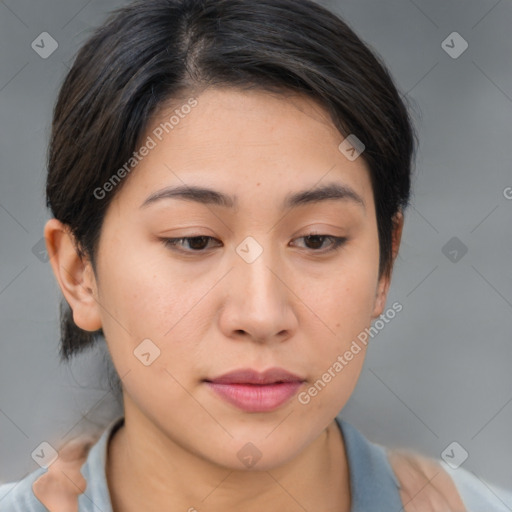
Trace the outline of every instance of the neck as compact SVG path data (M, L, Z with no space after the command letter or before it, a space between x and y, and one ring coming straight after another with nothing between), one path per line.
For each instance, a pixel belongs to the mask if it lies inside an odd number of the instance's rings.
M210 512L218 512L237 509L252 512L264 510L270 512L286 510L290 512L319 509L331 512L350 512L350 493L349 476L343 439L338 426L334 420L318 438L293 459L285 464L267 471L242 471L221 467L175 443L151 423L131 422L132 418L125 415L125 423L112 437L109 444L106 468L107 478L114 512L128 512L142 510L180 510L192 512L206 509Z

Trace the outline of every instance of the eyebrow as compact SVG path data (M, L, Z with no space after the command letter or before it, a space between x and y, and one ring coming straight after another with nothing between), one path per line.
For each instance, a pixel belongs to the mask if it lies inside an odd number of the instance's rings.
M235 208L237 205L237 196L231 196L215 190L199 186L191 185L179 185L181 186L168 187L152 193L142 204L139 208L144 208L161 200L166 199L178 199L197 202L202 204L221 206L227 208ZM285 197L281 209L288 210L300 206L330 200L348 201L360 205L365 210L365 203L361 196L350 186L334 182L318 187L289 194Z

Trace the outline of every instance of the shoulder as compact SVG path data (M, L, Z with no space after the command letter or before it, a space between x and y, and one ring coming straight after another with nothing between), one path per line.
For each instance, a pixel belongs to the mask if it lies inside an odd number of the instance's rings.
M77 510L77 503L78 495L84 492L86 486L86 482L80 470L87 458L88 451L97 439L83 436L69 442L58 451L58 458L47 468L40 468L30 473L20 480L6 483L0 484L0 511L5 512L46 512L50 510L54 512L62 512L72 510Z
M440 461L443 466L454 482L469 510L477 512L484 511L508 512L512 511L512 488L506 489L492 484L480 478L463 468L453 469L448 466L444 462Z
M452 469L443 461L430 458L409 450L386 450L390 464L396 476L400 486L400 494L404 507L405 512L413 511L422 512L445 510L452 512L510 512L512 508L512 492L492 485L482 480L463 468Z
M32 488L33 483L42 475L46 472L41 468L30 473L18 481L9 482L0 484L0 510L3 512L46 512L46 510L41 502L39 502L33 493Z

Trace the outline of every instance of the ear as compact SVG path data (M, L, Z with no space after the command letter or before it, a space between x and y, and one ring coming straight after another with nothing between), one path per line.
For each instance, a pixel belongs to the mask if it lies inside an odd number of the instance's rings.
M372 314L372 318L377 318L383 313L391 280L393 266L399 250L401 239L404 222L403 212L399 211L393 218L392 241L392 259L387 269L380 278L378 283L374 310Z
M45 224L44 235L50 263L61 290L66 300L73 312L73 319L76 325L85 331L95 331L101 328L100 305L99 307L96 281L90 261L86 258L81 258L76 249L75 240L68 226L55 219L51 219Z

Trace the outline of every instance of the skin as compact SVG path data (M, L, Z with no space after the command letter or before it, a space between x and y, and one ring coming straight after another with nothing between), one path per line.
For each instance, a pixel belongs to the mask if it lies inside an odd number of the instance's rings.
M96 274L87 258L79 259L67 227L54 218L45 225L45 236L53 270L78 326L89 331L103 328L112 359L124 385L125 424L109 442L107 477L115 511L158 510L259 511L350 510L349 476L343 438L334 420L352 393L364 363L365 347L306 406L294 398L271 413L245 413L220 398L202 381L246 366L261 371L276 365L304 378L300 391L308 389L385 309L391 275L378 276L379 249L376 214L368 168L361 157L351 162L337 149L343 138L320 106L307 97L218 88L205 90L197 96L198 105L139 163L109 206L101 232ZM206 186L238 197L237 209L173 198L157 201L145 208L139 208L149 195L165 187L184 184ZM321 201L282 211L280 205L287 194L334 182L349 186L362 198L364 205L346 199ZM160 349L160 356L146 367L132 353L147 337ZM264 249L252 264L241 258L235 248L249 235ZM263 456L251 469L244 466L236 454L248 441L254 444ZM182 243L178 248L165 247L161 237L211 236L208 245ZM302 238L312 233L348 238L338 250L328 252L331 239L311 241ZM177 107L175 101L152 119L143 140ZM398 251L404 218L399 214L393 236L393 262ZM207 248L187 256L178 250L192 252L194 247Z
M400 495L404 508L404 512L467 512L464 504L452 479L439 463L433 459L423 456L408 450L394 450L388 452L388 459L394 472L400 483Z

